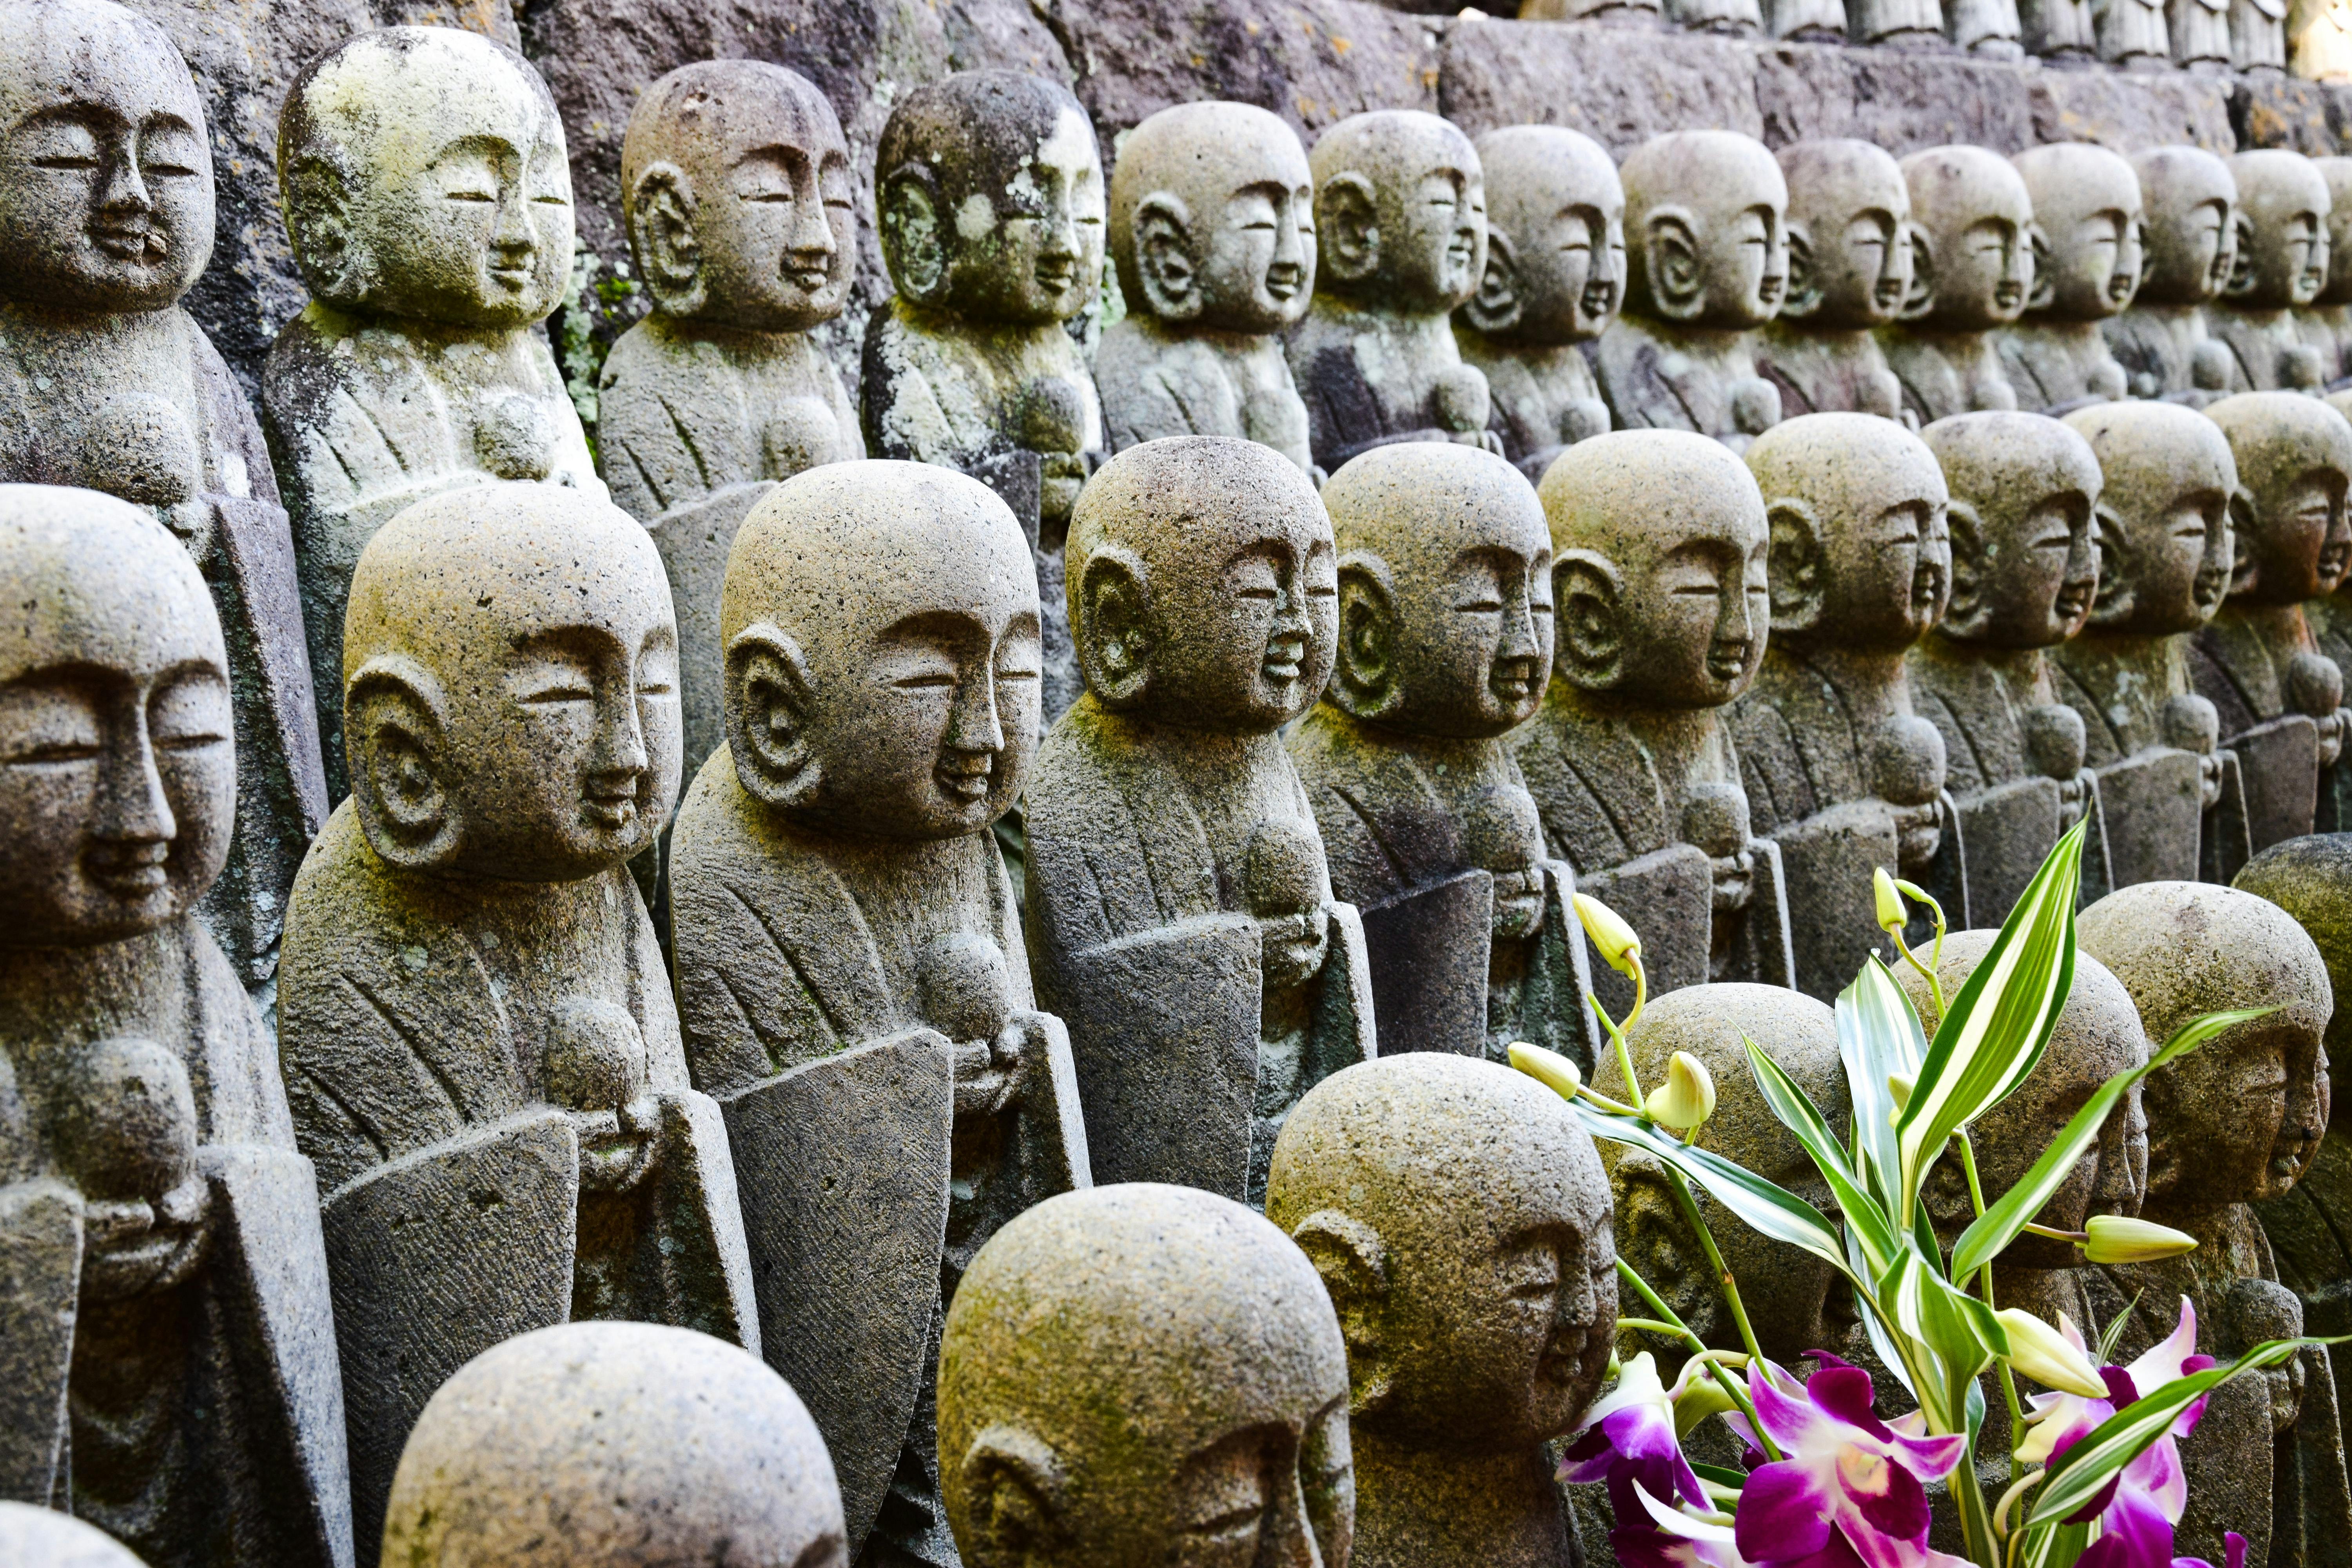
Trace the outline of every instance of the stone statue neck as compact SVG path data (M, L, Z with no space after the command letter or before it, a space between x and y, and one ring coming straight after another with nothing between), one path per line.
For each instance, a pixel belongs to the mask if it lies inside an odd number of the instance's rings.
M2019 694L2030 694L2042 686L2047 649L2042 647L2011 647L1950 637L1940 629L1931 632L1920 647L1933 658L1952 663L1979 666L1999 674Z
M1368 742L1405 753L1423 763L1467 770L1479 768L1498 756L1507 754L1507 747L1500 736L1466 737L1432 734L1358 718L1330 705L1347 725L1359 731Z
M929 335L950 338L990 338L1010 342L1036 342L1065 333L1063 322L1057 320L1043 321L1013 321L976 315L945 307L918 304L900 297L893 304L905 322L917 331Z
M1675 343L1694 353L1723 355L1736 353L1760 330L1749 324L1727 324L1708 321L1688 321L1673 320L1628 308L1620 318L1652 337Z
M1570 1559L1565 1515L1542 1447L1534 1446L1512 1454L1414 1447L1393 1440L1372 1426L1356 1425L1351 1435L1358 1490L1356 1562L1405 1568L1568 1568Z
M1871 708L1873 717L1907 708L1906 655L1913 644L1886 647L1862 647L1829 642L1818 637L1775 633L1770 647L1780 648L1829 681L1857 711ZM1886 693L1903 700L1878 702L1867 694Z
M1242 357L1259 352L1267 344L1277 340L1279 334L1273 332L1255 332L1207 324L1171 321L1138 311L1129 318L1141 331L1162 342L1196 343L1233 357Z
M13 1040L16 1048L37 1055L44 1048L120 1032L144 1032L173 1025L144 1016L167 996L176 997L184 982L172 953L178 945L178 921L111 942L66 947L0 946L0 1041Z
M147 310L117 310L58 305L0 299L0 321L16 323L34 331L75 334L136 328L143 324L166 322L179 315L179 301Z
M1451 318L1449 312L1406 308L1389 304L1374 285L1368 283L1364 296L1319 289L1314 297L1312 310L1334 323L1360 331L1380 331L1442 333L1451 342Z
M331 312L355 326L370 325L387 330L436 350L478 348L502 353L529 340L535 322L518 326L469 324L368 309L348 309L322 301L313 301L312 309Z
M1719 709L1657 706L1623 693L1622 688L1595 692L1555 676L1552 687L1559 704L1577 716L1594 722L1619 724L1657 749L1695 752L1703 746L1717 731Z

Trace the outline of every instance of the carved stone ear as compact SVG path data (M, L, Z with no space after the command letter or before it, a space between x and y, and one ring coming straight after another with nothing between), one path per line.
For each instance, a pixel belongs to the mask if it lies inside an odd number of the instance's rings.
M1901 241L1911 246L1912 278L1898 313L1898 319L1906 321L1921 320L1934 309L1935 260L1933 241L1925 228L1917 224L1907 222L1901 226Z
M2254 500L2249 489L2242 486L2231 491L2228 508L2231 535L2232 565L2230 595L2234 595L2251 591L2255 587L2259 573L2251 544L2254 525Z
M1770 592L1771 634L1805 633L1814 628L1822 611L1824 591L1819 526L1810 508L1801 500L1788 499L1773 502L1769 510L1769 551L1768 572Z
M739 631L725 651L724 729L739 780L749 795L772 807L788 807L806 802L820 784L821 769L807 742L812 687L803 656L792 637L772 623L761 620Z
M328 159L315 156L299 160L285 181L288 225L304 276L320 298L349 303L365 296L367 264L361 247L352 237L349 216L349 180L343 171Z
M368 660L348 684L344 711L346 755L355 808L371 847L387 862L405 869L425 869L444 863L457 851L463 826L446 789L446 699L437 679L411 658L389 653Z
M1361 1415L1384 1402L1392 1389L1393 1367L1384 1352L1384 1316L1391 1286L1391 1270L1384 1242L1372 1227L1338 1209L1320 1209L1295 1226L1292 1237L1320 1274L1342 1330L1351 1383L1351 1415Z
M696 202L689 176L673 163L659 160L642 171L628 196L627 226L633 254L660 308L675 316L692 316L706 301L700 246L695 225Z
M1477 291L1460 311L1473 328L1482 332L1502 334L1517 329L1524 313L1523 289L1511 240L1503 231L1490 227L1486 267Z
M1048 1443L1025 1428L1001 1424L982 1430L961 1461L981 1561L1011 1565L1046 1561L1066 1542L1066 1476L1057 1455Z
M2242 210L2231 214L2232 249L2230 276L2223 289L2224 297L2235 299L2251 294L2255 287L2256 276L2252 255L2254 247L2254 232L2251 216Z
M1376 200L1370 183L1361 174L1351 172L1338 174L1316 191L1315 203L1319 247L1318 267L1321 273L1341 282L1361 281L1372 276L1379 268L1381 239Z
M1809 231L1803 224L1792 221L1786 227L1789 264L1786 295L1780 314L1782 319L1803 320L1814 314L1822 300L1822 283L1811 255Z
M1204 303L1192 251L1192 219L1184 202L1172 192L1160 191L1150 194L1138 205L1132 224L1136 265L1143 289L1145 307L1151 315L1169 321L1188 321L1198 316Z
M1699 244L1688 212L1677 206L1654 209L1647 220L1643 236L1645 270L1651 306L1659 316L1676 321L1695 321L1704 312L1706 301Z
M1372 721L1393 710L1403 695L1396 664L1396 632L1393 580L1385 562L1367 552L1351 552L1339 563L1339 645L1328 694L1342 710L1359 720Z
M2047 310L2054 298L2054 283L2051 268L2050 247L2047 234L2039 222L2029 224L2025 237L2030 246L2033 272L2033 280L2029 290L2025 309L2029 312Z
M2105 626L2126 621L2132 612L2136 597L2131 580L2131 563L2127 558L2126 533L2121 518L2109 508L2104 505L2094 508L2093 527L2098 561L2098 575L2089 623Z
M1112 547L1097 551L1088 559L1082 572L1077 604L1078 623L1074 639L1085 686L1105 708L1114 710L1133 706L1143 699L1149 685L1153 650L1148 576L1141 560L1126 550Z
M1947 507L1952 565L1951 588L1944 622L1947 632L1964 638L1977 634L1987 609L1981 599L1985 567L1985 542L1982 522L1971 506L1956 499Z
M1622 603L1622 584L1615 567L1605 556L1591 551L1574 549L1562 552L1553 567L1555 614L1556 667L1580 689L1598 691L1612 689L1622 677L1625 643Z
M927 302L937 299L947 282L947 250L934 181L929 170L919 164L908 164L893 173L881 185L877 226L887 267L897 289L914 300Z

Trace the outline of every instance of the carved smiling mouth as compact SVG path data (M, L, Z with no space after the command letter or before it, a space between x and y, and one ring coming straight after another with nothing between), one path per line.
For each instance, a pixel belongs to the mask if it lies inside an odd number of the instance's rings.
M129 900L145 899L166 887L170 843L159 840L148 842L94 845L84 853L84 868L90 879L118 897Z
M1283 637L1271 640L1262 668L1264 675L1271 681L1280 684L1294 682L1302 678L1306 646L1304 638Z
M1735 682L1746 674L1752 647L1751 642L1742 641L1718 643L1710 647L1706 668L1710 677L1719 682Z
M2107 291L2110 299L2117 304L2126 303L2136 292L2137 279L2134 275L2117 274L2110 279Z
M944 757L935 768L934 776L943 791L951 798L962 802L976 802L986 798L992 782L994 758L989 753L955 753Z
M1766 305L1775 304L1780 300L1785 285L1785 278L1779 276L1767 276L1759 280L1757 292L1759 300Z
M1588 283L1580 298L1580 309L1587 317L1597 320L1612 313L1617 308L1618 286L1612 281L1596 281Z
M2340 582L2352 562L2352 540L2338 543L2332 543L2324 548L2319 557L2318 573L2323 581Z
M2059 620L2070 623L2087 615L2092 605L2095 591L2092 587L2081 584L2072 584L2063 588L2055 600L2054 612Z
M1883 308L1892 309L1900 305L1906 291L1904 283L1900 279L1887 278L1879 280L1874 287L1873 295L1875 303Z
M1490 677L1489 689L1496 698L1505 708L1515 708L1533 698L1538 691L1532 660L1512 659L1497 666Z
M783 278L804 293L815 294L824 290L830 281L829 268L823 265L788 265L783 268Z
M1997 307L2004 310L2011 309L2021 303L2024 296L2024 285L2019 282L2011 280L1999 283L1993 290L1993 299Z
M1265 279L1265 288L1268 296L1278 302L1286 302L1298 293L1303 281L1303 269L1294 265L1284 264L1270 269Z
M124 261L151 262L162 260L169 248L166 236L147 222L92 224L89 231L92 243L107 256Z
M636 780L632 779L624 786L591 786L582 799L583 816L592 825L614 831L626 830L635 823L640 810Z
M1075 258L1045 258L1038 260L1034 266L1034 275L1039 286L1050 291L1058 292L1067 289L1076 281L1077 268Z

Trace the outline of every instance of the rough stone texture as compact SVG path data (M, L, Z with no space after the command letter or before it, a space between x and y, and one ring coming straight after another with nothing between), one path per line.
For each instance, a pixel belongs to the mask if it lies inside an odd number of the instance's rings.
M626 861L651 845L677 795L679 761L676 630L657 552L643 528L610 504L561 486L473 486L419 503L376 533L355 571L345 653L353 790L313 847L289 908L281 998L281 1052L301 1147L319 1163L349 1414L356 1526L369 1561L401 1445L433 1389L474 1354L514 1334L569 1320L612 1318L677 1322L756 1347L759 1338L732 1164L719 1107L691 1088L663 960Z
M2034 78L2015 64L1896 49L1849 49L1819 46L1785 45L1759 54L1756 84L1765 141L1776 146L1808 140L1842 136L1874 142L1899 158L1926 148L1964 142L2009 152L2032 144L2035 138L2030 85Z
M138 1558L101 1531L49 1509L15 1502L0 1501L0 1559L49 1568L146 1568Z
M2186 144L2224 155L2237 148L2227 79L2185 74L2132 74L2101 70L2051 69L2028 78L2033 142L2087 142L2128 154L2165 145Z
M2285 148L2315 157L2341 153L2352 148L2352 84L2274 78L2245 78L2232 84L2229 110L2239 145L2249 148Z
M1908 188L1900 166L1887 152L1864 141L1832 139L1796 142L1776 154L1789 188L1790 280L1779 316L1763 329L1758 368L1777 387L1784 416L1825 412L1862 412L1894 418L1901 414L1901 390L1872 331L1895 320L1914 282Z
M1280 1120L1315 1081L1376 1051L1363 929L1355 907L1333 896L1313 810L1278 731L1314 703L1330 676L1339 626L1337 569L1330 522L1306 474L1268 447L1197 436L1148 443L1111 458L1084 491L1071 527L1068 606L1087 690L1045 737L1025 797L1031 868L1024 919L1042 1004L1068 1023L1096 1173L1107 1182L1172 1177L1235 1197L1259 1194Z
M1882 345L1903 388L1905 406L1921 425L1967 412L2016 408L2020 401L2001 365L1993 333L2017 321L2028 305L2034 270L2031 234L2034 213L2023 179L2009 162L1979 146L1951 145L1917 153L1903 160L1914 216L1916 284L1902 321L1882 330ZM1998 248L1988 249L1974 239L1981 228L1999 236Z
M1338 1310L1349 1350L1357 1504L1356 1564L1376 1568L1568 1568L1570 1533L1544 1446L1570 1430L1605 1377L1619 1303L1608 1182L1592 1141L1553 1091L1498 1064L1417 1055L1363 1064L1333 1076L1304 1099L1277 1142L1266 1212L1312 1258Z
M672 844L673 934L687 1057L698 1087L720 1100L736 1155L767 1357L808 1399L839 1468L852 1551L868 1539L923 1562L954 1561L939 1496L929 1380L936 1317L968 1260L1001 1224L1037 1201L1090 1181L1067 1037L1059 1019L1035 1010L1014 895L990 831L1025 784L1039 728L1038 607L1027 542L1004 505L978 481L928 465L871 460L816 469L775 488L737 533L714 647L726 647L727 734L679 807Z
M2126 377L2101 328L2131 303L2143 268L2142 200L2137 173L2122 155L2094 144L2072 143L2030 149L2012 159L2026 182L2036 222L2034 283L2024 317L1996 335L1996 345L2020 407L2039 410L2120 398L2126 393Z
M1279 1229L1227 1199L1185 1188L1139 1183L1061 1195L1013 1220L978 1256L947 1319L940 1359L940 1448L950 1516L965 1561L976 1568L1076 1568L1109 1562L1160 1563L1179 1556L1210 1533L1236 1562L1345 1562L1353 1531L1354 1487L1348 1435L1349 1376L1341 1330L1315 1267ZM1264 1489L1237 1495L1262 1501L1263 1512L1236 1517L1237 1454Z
M344 1568L352 1559L341 1406L313 1168L297 1148L272 1044L236 975L192 911L227 857L236 795L230 667L205 583L170 533L141 508L85 490L0 485L0 593L13 608L0 658L0 831L11 847L0 880L0 1498L60 1506L121 1538L158 1568Z
M383 1560L394 1563L493 1562L517 1568L665 1568L686 1562L718 1568L840 1568L846 1563L840 1501L823 1437L792 1387L738 1347L685 1330L647 1324L599 1322L552 1326L509 1341L468 1362L428 1402L400 1458L384 1537Z
M1437 108L1475 136L1516 124L1558 124L1585 133L1619 158L1659 134L1687 128L1717 128L1762 136L1765 124L1758 102L1757 50L1743 43L1713 36L1594 25L1516 24L1477 20L1457 23L1446 32Z
M1646 971L1654 994L1721 978L1791 984L1790 934L1777 847L1751 834L1738 759L1717 712L1749 687L1763 654L1769 612L1764 578L1768 537L1764 503L1746 466L1717 443L1685 431L1614 432L1572 447L1549 472L1539 492L1550 529L1558 627L1553 671L1539 714L1513 737L1552 855L1574 867L1582 889L1641 922ZM1632 1006L1631 985L1608 969L1596 972L1598 995L1621 1018Z
M2233 391L2316 391L2325 385L2335 346L2328 333L2307 333L2301 313L2316 302L2328 277L2328 219L2333 203L2326 179L2309 159L2285 151L2263 150L2240 153L2230 162L2240 201L2233 215L2235 253L2231 279L2208 314L2211 333L2227 346L2234 361L2230 386Z
M2140 186L2147 234L2139 288L2129 309L2103 323L2103 331L2125 372L2131 395L2203 406L2229 386L2231 373L2228 350L2210 337L2206 310L2228 283L2232 266L2237 187L2226 162L2207 150L2180 144L2149 149L2133 158Z
M1362 911L1375 1008L1389 1051L1443 1051L1500 1059L1511 1040L1528 1040L1589 1063L1598 1043L1584 998L1591 986L1582 933L1570 908L1574 873L1544 852L1536 810L1505 736L1535 714L1552 670L1552 552L1542 508L1522 476L1495 454L1451 444L1409 443L1374 448L1339 469L1322 489L1339 552L1339 642L1330 685L1287 741L1322 833L1335 894Z

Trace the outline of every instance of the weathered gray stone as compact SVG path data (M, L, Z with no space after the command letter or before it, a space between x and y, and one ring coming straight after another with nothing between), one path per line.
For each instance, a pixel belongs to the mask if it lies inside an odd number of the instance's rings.
M308 858L289 910L281 998L282 1057L299 1142L320 1166L350 1426L355 1519L367 1562L400 1448L425 1400L449 1373L501 1339L570 1319L614 1318L675 1322L755 1346L760 1342L732 1165L719 1107L690 1087L675 1009L652 926L625 863L653 842L678 788L677 634L657 552L642 527L608 503L560 485L469 486L419 503L381 529L359 559L343 648L352 788Z
M146 1568L138 1558L100 1530L47 1508L0 1500L0 1552L9 1561L51 1568Z
M2321 349L2323 379L2333 388L2347 376L2347 349L2352 347L2352 156L2315 158L2315 164L2328 185L2330 195L2328 279L2313 305L2301 313L2305 339Z
M2236 150L2237 139L2230 120L2230 99L2227 79L2185 73L2139 74L2087 69L2037 72L2030 80L2034 140L2042 142L2091 142L2127 154L2169 144L2186 144L2225 155Z
M2140 184L2147 235L2140 283L2130 308L2101 323L2108 343L2126 373L2130 396L2159 397L2200 408L2227 391L2233 374L2230 351L2210 335L2207 310L2226 285L2233 265L2237 188L2227 162L2201 148L2183 145L2153 148L2132 160Z
M1938 51L1787 46L1757 52L1755 91L1762 110L1763 138L1776 147L1809 140L1844 138L1872 142L1899 158L1927 148L1966 142L2011 153L2036 142L2030 85L2042 73L2022 71L2017 65Z
M2022 408L2047 410L2126 396L2127 378L2103 333L2103 324L2128 307L2139 284L2143 261L2141 195L2137 172L2120 154L2090 143L2063 143L2032 149L2012 158L2025 180L2034 216L2034 281L2024 317L1994 335L2003 371Z
M1762 330L1759 370L1778 387L1784 413L1862 412L1894 418L1901 415L1901 390L1871 331L1895 320L1912 287L1908 185L1892 155L1867 142L1841 139L1797 142L1776 154L1789 188L1790 282L1779 316Z
M352 1560L341 1408L314 1170L297 1150L273 1047L237 976L192 912L229 854L236 791L230 665L205 581L172 535L140 507L84 489L0 486L0 592L15 608L0 646L0 830L11 847L0 874L0 1497L62 1507L112 1533L160 1568L343 1568Z
M2279 149L2242 153L2230 161L2240 200L2233 215L2233 271L2221 298L2208 311L2210 331L2230 349L2234 361L2230 386L2232 391L2317 390L2324 384L2327 354L2306 336L2298 313L2315 302L2328 278L2331 197L2326 181L2309 158Z
M507 1342L470 1361L433 1395L401 1456L385 1530L383 1560L396 1563L493 1562L517 1568L662 1568L688 1562L717 1568L842 1568L846 1561L840 1501L823 1438L792 1387L737 1346L679 1328L599 1321L548 1327Z
M1980 147L1952 145L1914 153L1903 161L1915 217L1915 294L1899 322L1881 330L1881 343L1903 389L1906 406L1922 425L1966 412L2015 408L2019 404L1996 352L1992 332L2015 321L2026 308L2032 281L2031 231L2034 215L2023 179L2007 161Z
M1497 1064L1412 1055L1361 1065L1332 1076L1303 1100L1278 1142L1268 1194L1267 1216L1297 1241L1320 1272L1348 1340L1358 1519L1353 1563L1371 1568L1565 1568L1571 1559L1567 1521L1543 1445L1568 1433L1601 1384L1611 1352L1618 1301L1608 1182L1592 1141L1553 1091Z
M1522 123L1557 124L1583 132L1619 157L1660 134L1690 127L1714 126L1761 137L1766 124L1758 105L1757 52L1738 41L1708 36L1597 25L1523 24L1472 19L1451 26L1445 36L1438 89L1444 113L1475 136Z

